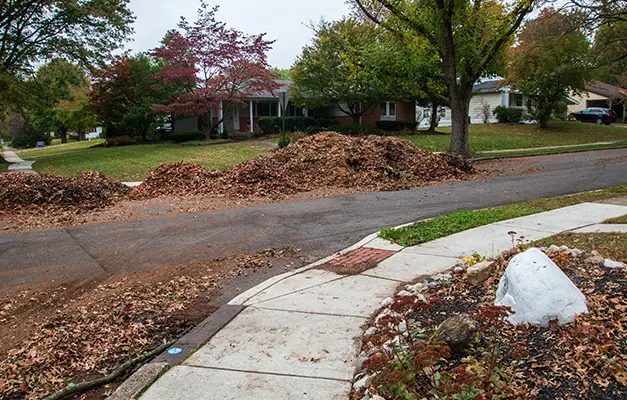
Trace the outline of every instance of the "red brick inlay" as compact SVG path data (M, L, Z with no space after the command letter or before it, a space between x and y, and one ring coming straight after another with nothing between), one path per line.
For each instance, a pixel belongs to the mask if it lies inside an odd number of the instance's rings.
M372 268L376 267L379 263L397 253L392 251L368 248L361 248L354 251L350 252L338 257L319 267L321 269L329 270L341 274L357 274Z

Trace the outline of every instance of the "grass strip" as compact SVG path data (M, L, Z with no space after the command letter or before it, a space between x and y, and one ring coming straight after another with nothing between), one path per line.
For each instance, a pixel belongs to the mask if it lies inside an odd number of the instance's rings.
M427 220L417 222L409 226L397 229L393 228L382 229L379 236L394 243L407 247L424 243L483 225L539 213L581 203L601 200L609 198L627 195L627 184L607 189L551 198L536 199L522 203L508 205L478 210L467 210L440 216Z
M608 220L603 223L610 224L627 224L627 215L624 215L624 216L611 219Z

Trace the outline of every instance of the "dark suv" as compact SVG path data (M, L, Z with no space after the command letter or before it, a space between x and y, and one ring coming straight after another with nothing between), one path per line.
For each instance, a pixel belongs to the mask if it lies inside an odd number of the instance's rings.
M606 124L607 125L616 122L616 115L614 111L604 108L587 108L579 112L573 113L573 115L578 121L585 122L592 122L598 125Z

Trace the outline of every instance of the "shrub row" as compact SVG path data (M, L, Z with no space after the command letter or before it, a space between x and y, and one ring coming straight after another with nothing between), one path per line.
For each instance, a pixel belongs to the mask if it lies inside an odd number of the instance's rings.
M49 134L45 132L37 130L31 126L27 126L26 133L14 136L12 141L11 146L15 148L32 148L36 147L37 142L44 142L46 146L51 144L51 138Z
M415 131L418 126L418 122L416 121L397 120L397 121L376 121L376 127L383 130L390 131L397 131L408 130Z
M176 143L180 143L199 140L205 140L205 135L201 132L173 132L165 136L166 140L172 141Z
M327 128L337 123L334 119L326 118L300 117L261 117L259 121L259 126L263 133L264 134L274 134L282 132L285 126L285 132L307 131L313 128Z
M517 123L521 121L524 114L524 110L519 108L514 108L502 106L497 106L493 112L497 119L501 123L505 123L510 122Z

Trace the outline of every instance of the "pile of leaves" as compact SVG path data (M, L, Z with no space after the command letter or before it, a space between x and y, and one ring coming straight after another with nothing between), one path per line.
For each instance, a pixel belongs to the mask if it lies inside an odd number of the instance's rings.
M0 298L0 329L7 330L1 335L5 340L18 333L20 324L34 325L27 338L15 344L0 361L0 398L7 400L28 399L41 399L72 383L99 378L112 372L123 363L178 337L209 316L214 309L209 301L222 281L262 267L272 267L277 261L291 255L290 250L271 250L224 259L140 272L110 278L85 289L83 284L79 293L70 293L67 287L38 292L26 291L10 297ZM42 320L28 321L37 312L45 316Z
M145 196L201 194L234 197L277 197L331 187L374 191L407 189L449 180L464 179L472 173L472 165L450 156L431 153L417 148L410 142L399 138L372 136L351 137L333 132L326 132L307 137L282 149L277 149L270 154L261 156L226 171L218 172L209 172L196 165L175 164L163 165L151 174L137 190Z
M92 171L83 174L76 178L71 178L48 174L35 174L13 173L0 174L0 210L21 210L28 208L53 207L59 209L73 209L90 210L102 208L109 206L121 199L126 197L130 191L128 187L119 182L106 177L99 172Z
M369 396L377 394L389 400L394 399L608 399L627 398L627 270L609 269L589 264L584 258L558 254L548 254L587 297L589 313L578 317L574 323L562 326L552 323L546 328L535 325L512 326L505 321L511 309L494 306L496 289L507 265L506 259L501 259L496 273L481 286L472 286L460 275L452 275L452 279L427 292L428 302L421 296L397 296L389 307L392 312L376 319L372 326L378 333L366 340L363 349L369 355L362 365L370 375ZM467 312L478 326L477 332L470 346L461 350L453 350L437 338L437 329L446 319ZM353 391L351 399L361 399L364 395L364 388ZM410 335L403 335L405 325L409 327Z

